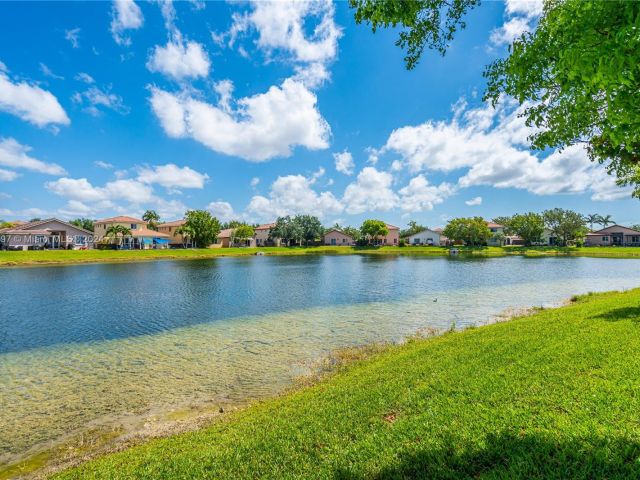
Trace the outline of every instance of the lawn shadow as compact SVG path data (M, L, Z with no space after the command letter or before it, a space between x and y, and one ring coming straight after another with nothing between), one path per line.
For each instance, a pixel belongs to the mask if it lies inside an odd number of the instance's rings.
M620 307L591 317L589 318L595 319L599 319L611 322L627 320L631 320L635 323L640 323L640 307Z
M444 442L444 446L437 450L421 450L399 455L396 461L376 474L360 474L351 472L348 468L338 468L334 474L334 478L345 480L400 479L468 479L489 478L512 479L553 479L640 478L640 444L627 439L617 438L592 438L564 443L530 434L522 436L510 433L487 436L485 448L460 452L460 438Z

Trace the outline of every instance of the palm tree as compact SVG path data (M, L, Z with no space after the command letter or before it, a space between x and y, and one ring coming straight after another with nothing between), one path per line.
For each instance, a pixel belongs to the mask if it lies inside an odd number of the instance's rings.
M590 230L591 231L593 231L593 225L596 224L600 224L601 215L597 214L589 214L584 217L585 223L589 224Z
M160 217L158 213L154 210L148 210L143 214L142 219L147 222L147 227L152 230L157 230L157 225L160 219Z
M110 237L114 237L118 241L119 234L123 237L131 235L131 229L122 225L116 224L112 224L106 231L105 236Z
M607 228L610 224L611 225L615 224L615 221L613 220L611 215L607 215L605 216L600 216L599 220L597 223L601 225L603 228Z
M191 244L191 240L194 236L194 232L193 228L187 225L182 225L176 229L175 233L181 235L183 243L183 247L186 248L188 244Z

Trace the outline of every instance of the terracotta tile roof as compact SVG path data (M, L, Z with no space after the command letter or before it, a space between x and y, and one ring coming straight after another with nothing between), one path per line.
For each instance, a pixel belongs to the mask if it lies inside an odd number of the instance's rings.
M269 230L275 227L276 224L274 223L268 223L270 224L266 224L260 225L253 230Z
M505 227L503 225L491 222L487 222L487 226L490 228L501 228Z
M323 236L325 236L333 232L336 232L341 234L349 238L353 239L354 238L350 235L338 229L334 228L325 232Z
M386 224L386 227L390 230L399 230L399 227L388 224Z
M225 230L221 230L217 236L217 238L230 238L232 234L235 229L223 229Z
M10 235L49 235L52 233L51 230L45 229L38 230L10 229L3 229L2 233Z
M149 237L168 238L169 235L153 230L152 230L145 227L131 230L131 237Z
M57 222L61 224L65 225L69 227L86 233L92 235L94 232L76 226L69 223L53 217L47 219L31 222L23 222L17 225L18 229L23 230L28 230L34 228L32 227L43 225L47 223L53 222Z
M158 225L159 229L161 227L171 227L176 226L176 227L184 225L186 222L185 218L180 220L177 220L169 222L162 223Z
M93 223L138 223L147 224L144 220L133 217L127 216L118 216L97 220Z

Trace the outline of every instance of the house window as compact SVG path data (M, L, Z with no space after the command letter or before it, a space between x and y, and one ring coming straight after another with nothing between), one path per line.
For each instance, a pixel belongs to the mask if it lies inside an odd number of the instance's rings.
M138 228L138 225L136 224L131 224L130 227L130 229L134 230Z
M607 236L603 236L602 239L603 242L607 242L609 241L609 237Z
M632 236L631 238L631 242L633 243L637 243L640 242L640 236Z
M396 238L394 238L394 244L397 244L398 239Z

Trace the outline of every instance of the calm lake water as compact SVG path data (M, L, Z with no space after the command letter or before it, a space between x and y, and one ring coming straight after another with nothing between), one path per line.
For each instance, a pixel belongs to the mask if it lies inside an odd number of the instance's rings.
M336 348L378 341L398 341L424 327L448 328L454 320L458 327L484 323L508 307L551 306L576 293L640 287L640 262L636 260L583 258L530 258L464 259L356 255L338 256L225 258L196 261L166 261L132 264L109 264L0 270L0 461L6 461L87 428L115 425L131 417L200 405L227 405L275 393L291 383L295 377L308 372L311 364Z

